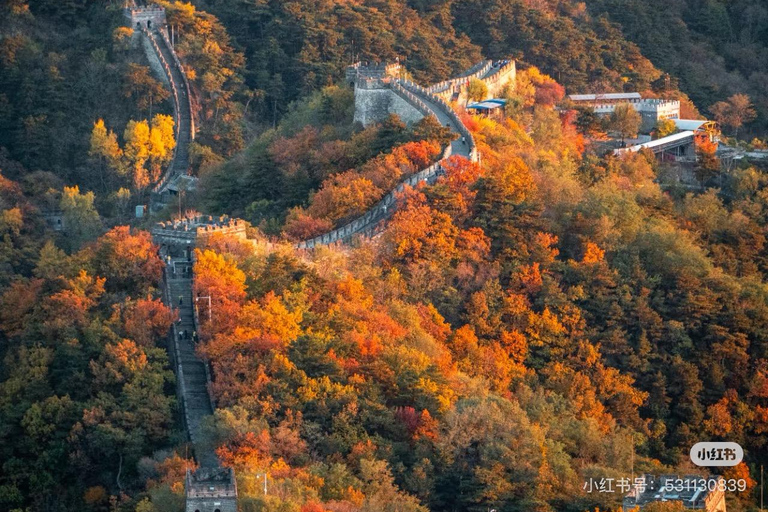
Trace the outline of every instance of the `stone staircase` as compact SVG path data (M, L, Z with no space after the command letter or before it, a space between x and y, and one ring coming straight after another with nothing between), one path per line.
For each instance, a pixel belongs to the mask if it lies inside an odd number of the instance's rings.
M203 428L204 419L213 414L213 405L209 394L206 364L196 355L193 335L196 331L192 287L192 279L186 271L192 265L184 258L172 258L170 263L166 267L167 286L166 291L168 305L178 312L179 320L173 327L173 355L178 383L178 393L181 400L185 426L195 450L195 456L200 467L217 468L219 463L206 438ZM174 276L174 262L176 271Z

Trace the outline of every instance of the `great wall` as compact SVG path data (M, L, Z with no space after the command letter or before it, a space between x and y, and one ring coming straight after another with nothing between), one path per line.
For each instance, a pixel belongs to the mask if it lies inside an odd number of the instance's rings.
M421 182L432 183L444 172L443 161L454 155L462 156L476 162L479 157L473 135L464 125L449 102L466 102L470 80L475 78L483 82L491 95L499 93L516 75L515 61L482 61L460 76L425 88L413 82L399 78L400 64L375 65L353 64L347 69L346 81L355 88L355 120L365 124L380 121L393 113L410 122L415 122L427 115L435 116L441 125L450 127L457 137L445 150L440 161L408 177L400 183L362 216L332 231L298 243L298 249L311 249L317 246L348 242L356 236L371 236L378 232L395 211L397 206L397 196L407 185L412 187Z
M198 217L181 222L156 225L151 232L166 264L163 271L162 294L164 303L174 310L178 318L170 330L168 352L175 371L182 422L192 447L199 468L194 471L188 469L185 481L185 512L237 512L237 487L233 470L221 467L217 457L206 437L206 418L212 416L215 406L209 391L211 380L210 368L196 353L197 332L199 332L199 297L193 297L193 248L211 232L225 232L232 235L245 237L245 224L241 221ZM151 209L157 209L167 203L171 195L193 184L188 174L189 164L189 145L195 136L195 126L192 91L182 65L168 36L164 9L157 6L139 6L132 2L123 10L126 19L146 53L152 69L170 89L174 113L176 145L170 165L153 188L151 196Z
M164 303L174 310L178 319L172 326L169 336L169 354L176 376L181 417L199 467L196 471L187 471L185 483L185 512L237 512L237 487L233 470L221 467L206 433L206 423L216 408L210 392L212 373L207 362L200 358L196 352L202 316L210 319L212 314L212 298L208 295L204 297L194 294L194 248L215 232L245 240L246 234L245 221L223 217L218 218L199 216L181 220L158 223L152 230L153 239L165 263L162 286Z
M173 104L176 144L171 162L166 170L153 188L151 194L151 209L158 209L167 203L172 195L180 191L194 186L194 178L189 176L189 146L195 137L194 101L192 91L182 64L175 51L168 34L165 10L158 6L139 6L132 2L124 11L124 15L143 47L153 70L169 87Z
M233 470L222 467L206 435L206 423L216 409L211 393L212 373L208 364L196 352L201 314L211 316L213 297L194 295L194 248L213 233L221 233L246 240L246 222L236 219L196 216L175 221L158 223L151 231L165 264L162 283L163 301L178 314L169 334L169 355L175 371L182 421L199 467L195 472L188 469L185 482L185 512L237 512L237 487ZM359 62L348 67L346 77L355 90L355 120L365 124L380 121L393 112L410 124L426 116L434 116L441 125L449 127L458 137L445 148L440 161L406 178L363 215L347 224L315 238L298 243L298 249L312 249L318 246L348 242L357 236L374 236L397 209L397 196L407 186L416 186L419 182L434 183L444 172L443 161L456 154L477 162L479 156L474 139L451 105L467 102L470 80L482 80L491 96L497 94L516 77L515 63L511 61L482 61L458 77L425 88L401 77L400 64L367 65ZM181 63L168 36L164 9L156 6L138 6L132 2L124 11L129 24L137 33L153 69L169 87L172 95L177 143L171 164L153 189L152 206L159 207L167 203L170 196L195 183L189 175L189 145L195 136L194 103L190 86Z

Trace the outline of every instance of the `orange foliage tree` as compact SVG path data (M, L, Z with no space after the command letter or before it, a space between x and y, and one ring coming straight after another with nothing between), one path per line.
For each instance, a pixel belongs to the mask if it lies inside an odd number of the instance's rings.
M344 219L348 219L362 214L382 195L382 191L368 179L361 176L356 171L349 171L335 175L324 183L320 190L313 196L311 204L307 210L308 214L314 218L325 219L335 222Z
M211 303L210 316L216 318L215 322L209 323L206 312L207 302L197 301L202 333L209 336L217 332L231 329L235 324L239 310L246 296L245 285L245 275L231 258L207 249L203 250L195 249L195 258L194 273L195 277L193 290L195 297L205 296L210 297Z

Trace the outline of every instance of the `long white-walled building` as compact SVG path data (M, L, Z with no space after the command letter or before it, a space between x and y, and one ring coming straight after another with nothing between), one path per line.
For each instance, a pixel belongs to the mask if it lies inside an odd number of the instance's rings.
M627 103L631 105L642 115L642 121L641 132L651 132L659 120L666 119L680 119L680 101L652 98L644 98L638 93L606 93L604 94L577 94L569 95L569 99L577 106L585 106L592 107L595 113L603 116L610 115L619 103Z

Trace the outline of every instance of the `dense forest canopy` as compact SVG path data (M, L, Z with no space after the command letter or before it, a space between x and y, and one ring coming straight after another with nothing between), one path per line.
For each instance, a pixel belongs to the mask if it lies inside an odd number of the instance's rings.
M701 113L738 92L750 95L760 117L752 126L758 134L766 119L766 94L761 73L765 63L765 8L757 2L665 2L661 9L641 1L559 1L437 0L428 2L399 0L306 2L210 0L191 3L162 0L177 36L177 51L184 61L200 102L201 131L191 150L194 171L204 170L239 152L253 134L277 123L293 101L340 80L349 62L401 59L417 81L428 83L454 75L484 57L513 58L539 67L572 92L636 91L685 99L689 95ZM124 27L119 2L30 2L7 0L2 6L0 69L0 147L5 148L2 158L19 162L25 169L51 171L69 183L104 192L130 186L131 178L118 175L95 176L90 169L88 148L90 130L99 119L121 139L129 121L149 120L156 113L170 113L171 107L160 83L152 76L142 50L130 44L131 29ZM101 101L106 95L115 101Z
M599 151L610 130L632 137L617 115L602 119L568 109L566 92L634 91L682 100L685 115L736 116L727 144L760 149L768 114L765 80L768 12L759 0L718 1L556 0L161 0L190 87L197 132L188 154L197 185L148 218L133 218L134 206L148 205L152 186L177 153L172 97L117 0L4 0L0 6L0 510L18 512L171 512L183 510L185 471L197 467L181 416L176 377L168 353L168 332L178 314L163 287L164 262L148 231L155 222L189 214L230 215L246 219L248 239L216 234L195 247L193 292L211 301L194 334L197 356L209 366L215 411L204 423L205 447L236 472L242 512L618 511L622 493L585 493L586 479L697 471L688 460L689 447L700 440L737 441L746 451L745 463L712 471L744 482L745 491L726 494L730 512L757 511L760 469L768 455L768 170L749 158L722 163L710 140L682 171L642 152L621 156ZM459 114L483 157L479 163L456 156L442 162L445 174L432 183L405 188L377 236L305 252L294 245L361 216L404 179L437 161L457 134L431 117L407 125L396 114L365 126L354 122L354 91L341 79L351 61L398 61L423 85L453 76L484 58L517 60L517 79L498 93L508 102L497 118ZM660 122L653 136L676 130ZM471 95L484 96L476 81Z
M758 0L687 0L664 2L638 2L630 0L594 0L586 3L590 11L596 15L607 14L609 19L620 24L623 34L641 48L644 55L679 82L681 88L701 107L705 109L716 102L737 93L746 93L752 97L761 116L756 128L764 132L768 113L768 98L766 89L768 64L768 6Z

